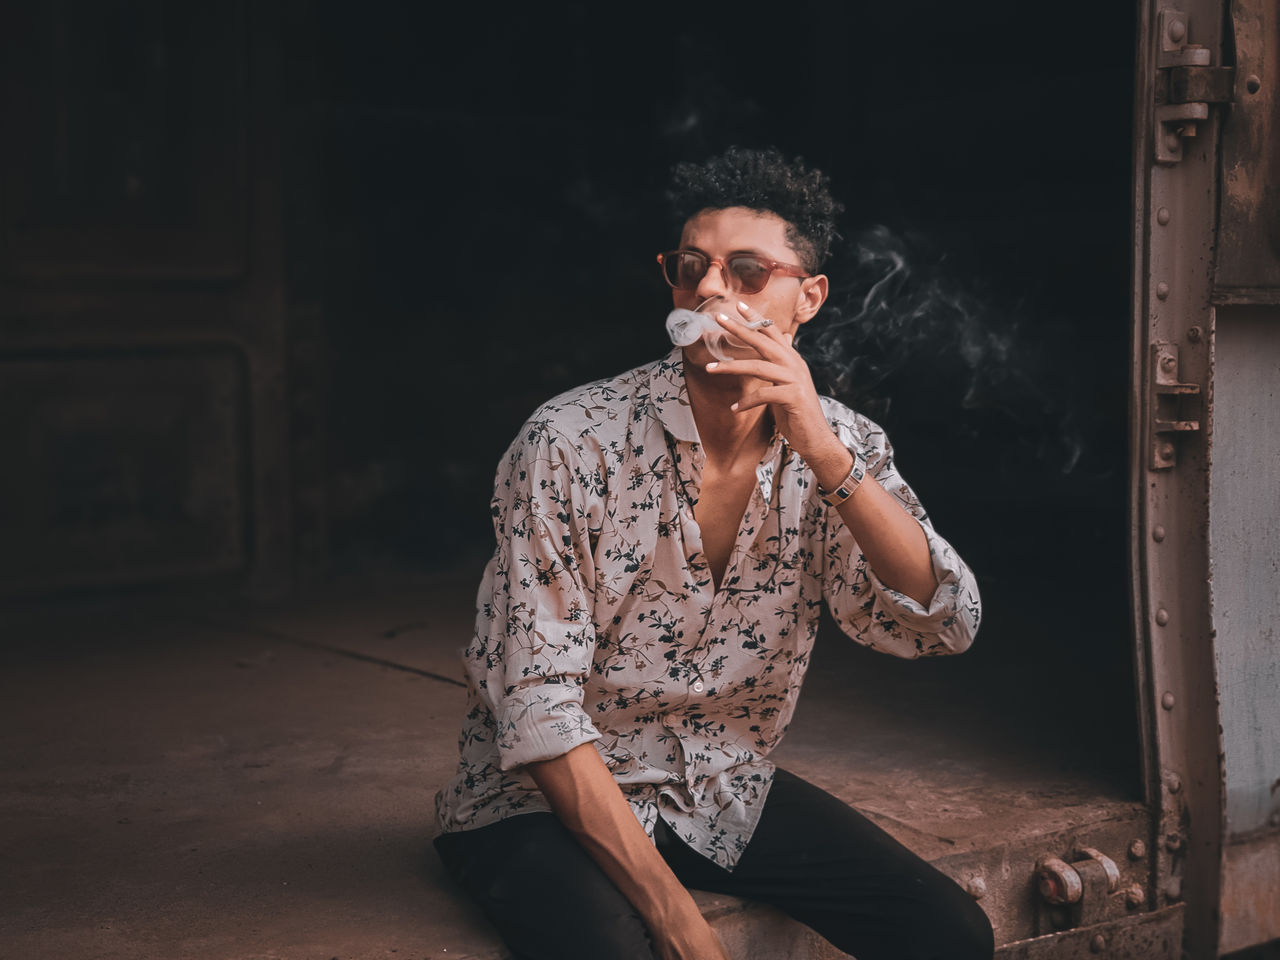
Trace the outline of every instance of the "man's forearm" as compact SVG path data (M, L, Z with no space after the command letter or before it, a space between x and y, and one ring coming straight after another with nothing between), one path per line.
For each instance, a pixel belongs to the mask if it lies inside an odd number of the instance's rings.
M884 584L927 607L938 585L932 566L927 538L918 521L868 473L852 496L837 507L842 519L857 543L871 568ZM851 455L837 440L812 467L819 482L825 489L835 489L850 471Z
M588 742L553 760L530 764L526 767L562 823L566 826L640 914L653 933L700 917L695 903L645 833L595 747Z

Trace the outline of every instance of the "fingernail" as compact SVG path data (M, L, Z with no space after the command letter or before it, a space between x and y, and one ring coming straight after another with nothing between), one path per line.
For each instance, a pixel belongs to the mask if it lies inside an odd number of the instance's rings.
M730 405L730 409L735 412L737 412L739 408L739 402L735 402Z
M713 361L706 364L706 370L712 370L718 367L719 363L718 361Z
M750 308L744 301L739 301L737 305L739 310L744 311L750 310Z
M721 321L728 321L728 316L723 313L717 313L716 318Z

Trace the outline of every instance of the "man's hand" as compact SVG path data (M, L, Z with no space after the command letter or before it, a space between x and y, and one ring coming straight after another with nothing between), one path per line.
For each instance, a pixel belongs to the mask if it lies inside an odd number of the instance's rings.
M690 918L690 922L673 927L650 931L656 953L660 960L731 960L717 936L700 913L695 909L696 918Z
M813 470L820 484L830 490L843 481L851 466L851 456L834 434L824 414L807 363L792 344L792 334L785 334L769 321L757 329L719 313L715 318L725 330L758 352L759 359L734 359L710 363L705 367L709 373L752 377L765 383L747 391L732 408L740 412L768 404L779 432ZM740 301L736 307L743 318L754 325L768 319Z
M736 359L706 364L707 372L755 378L764 384L747 390L733 408L742 412L768 403L778 430L811 468L821 488L832 491L843 482L851 469L853 457L833 432L824 415L806 361L793 347L791 334L783 334L771 323L754 330L745 324L723 315L716 315L721 326L757 352L759 359ZM868 473L853 494L837 508L867 561L883 583L927 607L938 585L932 566L927 539L917 520ZM744 319L755 324L766 319L743 302L737 307Z

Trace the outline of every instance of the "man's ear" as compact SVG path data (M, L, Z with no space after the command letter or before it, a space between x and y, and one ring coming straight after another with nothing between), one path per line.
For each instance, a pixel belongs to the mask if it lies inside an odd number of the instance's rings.
M798 297L796 315L796 323L804 323L813 318L827 298L829 291L829 284L827 276L819 274L803 280Z

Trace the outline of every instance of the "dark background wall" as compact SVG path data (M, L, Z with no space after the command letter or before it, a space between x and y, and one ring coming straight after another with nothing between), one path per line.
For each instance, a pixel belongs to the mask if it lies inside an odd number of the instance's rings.
M1083 562L1099 553L1121 561L1125 462L1131 22L1127 9L1099 3L1067 22L1029 14L1025 4L846 4L804 3L679 6L567 4L458 8L442 19L414 5L356 17L342 4L320 6L312 23L325 180L319 198L331 244L322 255L330 367L331 540L337 557L379 549L434 563L485 537L492 466L526 414L555 392L656 356L665 349L661 323L670 301L652 260L677 234L665 215L662 190L669 164L739 144L773 144L826 170L845 204L847 241L905 253L911 277L869 327L846 338L846 356L860 358L841 394L879 417L894 437L907 473L939 521L983 568L1020 570L1050 542ZM830 270L855 303L881 274L846 253Z
M553 393L659 356L669 298L652 259L676 239L662 200L668 166L737 144L772 144L825 170L847 208L831 318L812 324L809 347L837 345L838 394L888 427L904 470L936 520L995 593L1020 594L1087 583L1089 636L1119 667L1127 663L1125 541L1130 134L1132 11L1108 2L1034 14L1016 0L980 4L482 5L291 3L189 7L144 0L31 5L11 14L6 39L4 250L0 282L0 388L9 410L3 560L8 593L221 578L278 589L354 570L478 565L488 548L491 471L524 417ZM866 316L856 308L897 254L905 265Z

